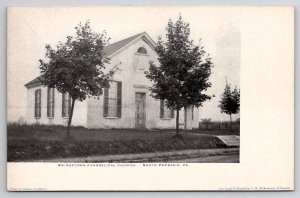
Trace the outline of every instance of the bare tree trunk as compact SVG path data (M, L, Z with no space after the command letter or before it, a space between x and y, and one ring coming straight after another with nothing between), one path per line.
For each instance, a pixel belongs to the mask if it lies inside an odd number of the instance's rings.
M70 138L70 128L72 120L74 107L75 103L75 99L72 98L71 112L70 113L68 122L67 131L67 138Z
M184 106L184 130L187 130L187 108L188 107Z
M176 109L176 135L179 135L179 109Z
M232 126L232 119L231 114L229 114L230 116L230 132L232 128L231 124Z

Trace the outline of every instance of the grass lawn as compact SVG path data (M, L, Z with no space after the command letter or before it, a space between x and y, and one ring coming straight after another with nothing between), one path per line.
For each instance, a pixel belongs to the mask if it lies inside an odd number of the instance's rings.
M62 126L26 125L8 124L7 129L8 157L8 161L30 161L30 159L48 159L62 157L73 157L99 155L119 154L166 151L189 149L201 149L224 148L227 146L216 137L209 135L195 135L195 132L200 133L199 131L181 131L182 138L174 138L175 130L146 130L124 129L87 129L83 127L72 127L71 132L72 139L68 140L65 139L66 133L66 128ZM206 131L206 134L216 134L221 132Z

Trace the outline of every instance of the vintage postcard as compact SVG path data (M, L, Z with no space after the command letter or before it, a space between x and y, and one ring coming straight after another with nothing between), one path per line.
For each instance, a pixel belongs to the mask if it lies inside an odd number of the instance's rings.
M9 7L7 13L7 190L12 191L185 191L217 190L226 191L237 191L294 190L294 8L286 6L269 7L223 6L98 6L92 7Z

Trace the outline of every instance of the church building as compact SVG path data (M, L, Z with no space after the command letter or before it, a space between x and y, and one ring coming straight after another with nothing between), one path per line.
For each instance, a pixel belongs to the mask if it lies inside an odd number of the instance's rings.
M76 100L72 122L72 126L83 126L87 128L136 128L159 129L170 129L176 127L176 119L173 111L169 109L165 106L164 101L155 100L150 95L149 87L151 86L151 82L146 78L144 72L148 70L150 60L159 65L157 53L155 51L155 43L146 32L141 33L111 44L105 48L105 54L110 59L110 63L105 67L109 69L115 66L119 68L110 82L110 89L104 89L104 94L97 98L88 98L81 102ZM25 85L27 89L27 112L26 119L28 123L35 124L45 124L66 125L69 117L71 102L69 95L60 93L56 90L41 85L39 76ZM198 127L199 115L198 107L190 107L185 110L180 111L179 123L181 128L190 129Z

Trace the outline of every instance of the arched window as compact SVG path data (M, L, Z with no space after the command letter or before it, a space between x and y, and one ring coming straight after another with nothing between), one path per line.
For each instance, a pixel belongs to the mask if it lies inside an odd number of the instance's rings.
M142 54L147 54L147 50L143 47L139 47L141 48L138 48L137 53Z

